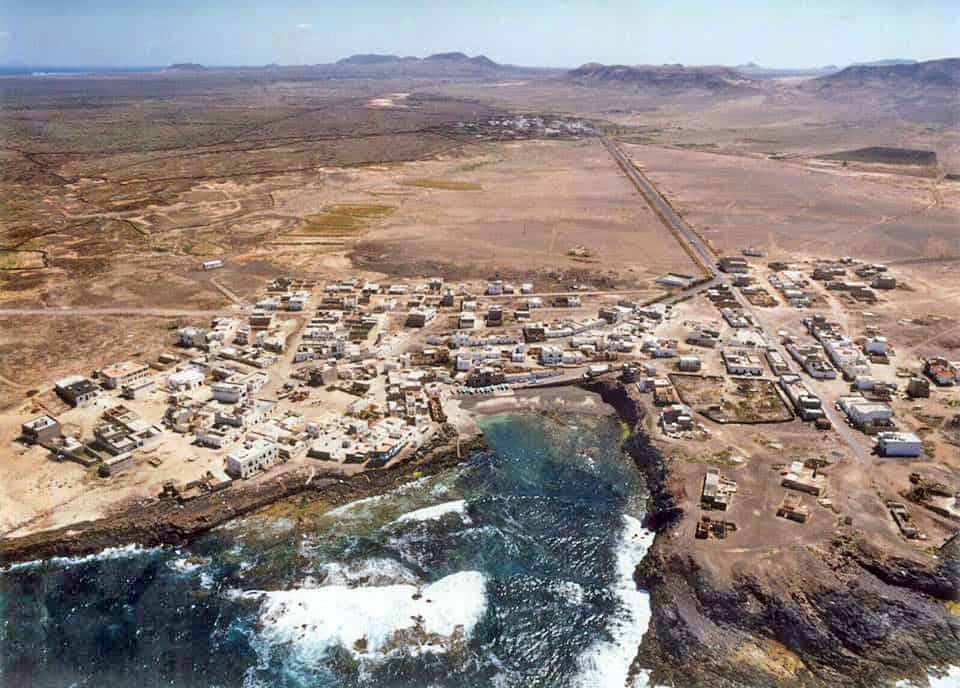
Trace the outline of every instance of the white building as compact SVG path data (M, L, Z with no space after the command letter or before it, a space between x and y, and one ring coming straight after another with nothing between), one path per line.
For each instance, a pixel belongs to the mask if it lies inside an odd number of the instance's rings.
M854 396L848 396L839 398L838 403L854 425L860 429L870 425L889 422L895 416L893 411L886 403L868 401L862 397Z
M196 438L199 443L203 446L221 450L239 439L241 433L240 429L233 426L223 425L219 425L205 428L201 428L197 431Z
M214 399L222 403L234 404L245 402L248 392L246 384L239 384L228 382L218 382L211 385L212 394Z
M202 385L204 381L205 377L204 373L198 369L193 367L173 373L167 377L167 387L169 391L176 392L194 389Z
M148 364L131 361L123 361L104 368L99 371L99 376L105 388L112 389L116 389L126 385L134 385L147 379L150 375L150 368Z
M553 346L545 346L541 348L539 359L541 365L548 366L553 366L560 365L563 361L563 352L559 347Z
M226 472L231 476L238 479L246 479L258 472L275 464L279 459L279 446L274 442L262 438L246 442L243 446L227 454L226 461Z
M922 455L923 451L923 444L921 439L914 434L910 433L896 432L884 432L878 434L877 448L878 452L881 456L895 457L918 457Z
M828 356L833 363L844 375L848 379L853 379L862 375L869 375L871 371L869 362L865 359L863 354L849 339L843 338L832 339L826 338L821 338L821 342Z

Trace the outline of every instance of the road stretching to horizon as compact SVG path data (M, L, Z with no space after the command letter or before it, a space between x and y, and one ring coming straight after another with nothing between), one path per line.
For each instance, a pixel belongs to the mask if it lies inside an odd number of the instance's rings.
M689 226L651 181L647 179L617 144L605 137L601 137L602 142L619 166L665 225L684 247L687 251L713 278L707 282L685 289L673 296L674 301L686 298L707 288L721 284L729 286L727 277L717 269L716 264L719 257L700 235ZM858 459L866 466L872 464L872 456L861 444L855 432L840 416L833 403L822 403L823 411L837 432ZM752 306L738 289L730 289L743 311L749 315L764 337L768 345L777 350L789 366L792 358L780 343L777 336L768 332Z

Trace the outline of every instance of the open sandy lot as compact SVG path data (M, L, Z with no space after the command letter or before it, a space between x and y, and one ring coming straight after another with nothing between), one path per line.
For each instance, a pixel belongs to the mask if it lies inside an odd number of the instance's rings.
M688 221L705 235L720 254L738 253L745 246L756 246L766 251L771 258L797 259L805 256L836 257L851 255L870 260L891 261L960 254L960 182L940 182L909 176L848 171L834 166L815 167L810 164L651 146L628 145L625 149L682 213Z

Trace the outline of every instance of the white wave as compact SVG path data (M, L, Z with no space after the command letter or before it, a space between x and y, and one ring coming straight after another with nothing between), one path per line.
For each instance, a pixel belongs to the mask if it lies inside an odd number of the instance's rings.
M284 652L291 650L295 659L310 666L322 663L328 650L339 645L348 650L358 659L376 658L400 649L411 653L442 652L468 637L486 609L485 578L480 572L468 571L453 574L427 586L399 585L353 588L337 586L269 592L264 595L261 610L262 631L259 639L267 647L282 647Z
M588 688L603 686L607 688L620 688L627 685L630 667L637 654L640 643L648 627L651 615L648 593L637 589L634 579L634 572L654 539L654 533L646 530L636 518L624 515L623 533L616 555L617 574L614 589L620 607L607 628L611 640L598 640L578 659L578 673L572 685ZM645 677L637 677L641 679L632 685L639 687L646 685Z
M339 562L332 562L325 564L320 568L322 575L318 580L311 577L312 585L308 583L302 587L312 587L343 586L354 587L358 585L377 586L400 584L417 585L420 581L416 574L396 560L384 558L371 558L346 564Z
M937 677L929 676L930 688L957 688L960 684L960 666L950 666L945 676Z
M960 687L960 666L949 666L944 675L938 676L930 675L928 678L929 688L956 688ZM896 688L919 688L918 685L910 681L900 681L896 684Z
M203 557L181 557L167 562L167 566L174 571L183 574L189 574L198 570L204 566L209 565L211 559Z
M13 564L5 568L0 568L0 572L11 571L27 568L47 565L65 567L102 560L129 558L152 553L159 551L160 547L146 548L139 545L128 545L120 547L112 547L93 554L75 557L53 557L49 559L24 562Z
M572 581L559 581L550 585L550 590L574 606L578 606L582 604L584 600L584 591L581 585Z
M462 514L462 520L466 523L470 523L470 519L466 514L466 500L455 500L432 506L421 508L403 515L395 519L394 523L405 523L415 521L422 521L435 520L440 518L447 514L453 513Z
M324 513L325 516L334 517L344 517L353 516L355 511L363 511L363 507L370 506L382 501L393 496L401 495L424 485L430 476L411 481L387 493L364 498L340 506Z

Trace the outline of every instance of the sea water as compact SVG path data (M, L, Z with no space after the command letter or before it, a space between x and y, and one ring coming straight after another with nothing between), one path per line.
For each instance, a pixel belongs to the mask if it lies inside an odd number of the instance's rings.
M644 685L644 678L629 672L650 616L646 594L634 585L633 572L653 538L640 524L647 495L641 476L620 449L621 430L612 417L510 414L482 421L491 450L474 454L466 463L437 475L416 480L388 494L343 505L302 526L291 520L253 517L222 526L185 549L116 549L95 557L50 560L12 567L0 574L0 686L136 686L352 687L609 686Z

